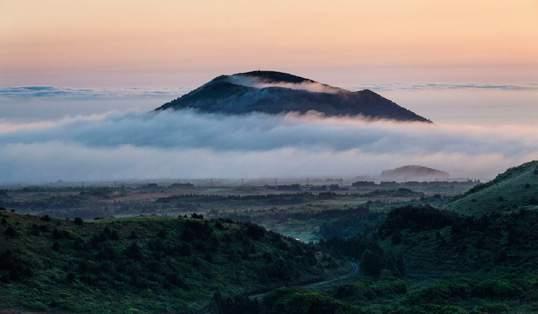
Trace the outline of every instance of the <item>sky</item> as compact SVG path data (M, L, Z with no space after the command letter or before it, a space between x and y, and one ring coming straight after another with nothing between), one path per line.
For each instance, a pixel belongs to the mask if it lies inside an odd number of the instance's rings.
M298 0L294 1L200 0L196 1L102 0L82 1L60 0L0 0L0 86L45 85L84 87L162 87L195 86L218 74L240 72L253 69L273 69L293 72L336 85L396 82L437 82L442 81L475 82L526 82L538 80L538 0L479 0L469 1L387 0L367 1L345 0Z
M103 0L81 1L63 0L0 0L0 174L0 184L169 178L233 178L379 175L382 170L409 164L418 164L448 171L453 176L487 180L508 168L538 157L538 0L486 1L378 0L374 1L340 0L251 1ZM189 111L151 113L153 109L220 75L257 69L269 69L289 72L350 90L370 89L431 120L434 125L313 116L251 114L239 117L201 114Z

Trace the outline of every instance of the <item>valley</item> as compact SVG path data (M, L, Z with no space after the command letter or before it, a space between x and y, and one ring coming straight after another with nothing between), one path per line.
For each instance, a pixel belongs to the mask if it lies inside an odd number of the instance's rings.
M92 313L105 312L244 313L446 313L478 313L531 312L538 308L538 295L532 292L538 277L534 270L538 264L538 234L534 227L538 222L538 215L528 203L529 195L536 192L534 162L508 170L491 182L481 183L475 181L381 182L332 178L288 181L225 181L211 180L102 183L79 185L61 182L38 186L4 186L1 191L1 223L0 303L4 309L22 309L30 311ZM480 216L475 208L485 208L499 185L512 190L510 207L493 208ZM461 200L477 198L468 205Z

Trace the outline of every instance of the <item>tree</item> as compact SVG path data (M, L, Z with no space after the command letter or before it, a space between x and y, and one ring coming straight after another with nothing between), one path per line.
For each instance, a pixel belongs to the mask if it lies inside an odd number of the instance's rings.
M128 238L131 239L137 239L138 237L135 231L134 230L132 231L131 232Z
M77 225L83 225L83 219L79 217L77 217L74 219L74 223Z
M5 230L4 235L8 238L15 238L17 235L17 231L11 226L10 226Z
M402 240L402 236L400 230L397 230L392 236L391 240L392 244L396 245L400 244Z
M363 253L360 260L360 268L363 274L368 276L377 277L381 274L384 264L383 256L378 253L374 253L371 249L366 249Z
M142 253L140 248L136 242L133 242L131 245L126 248L125 253L126 256L132 259L137 259L137 260L142 258Z
M167 237L167 231L162 229L157 233L157 237L161 239L163 239Z

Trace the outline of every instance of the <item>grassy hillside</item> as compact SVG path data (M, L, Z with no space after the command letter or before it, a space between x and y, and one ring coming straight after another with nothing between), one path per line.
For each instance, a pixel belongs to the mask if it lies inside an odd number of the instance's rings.
M493 211L502 211L511 210L524 207L529 207L533 208L538 207L538 161L532 161L510 169L499 175L492 181L476 186L459 198L450 203L448 208L460 213L468 215L479 215Z
M197 216L193 218L139 218L92 222L56 220L45 217L24 216L0 209L0 309L17 309L47 311L95 313L158 312L186 313L190 310L203 307L216 291L231 295L319 278L328 272L336 271L338 266L335 260L326 255L320 254L315 247L305 245L251 224L242 224L221 220L209 221Z
M442 279L423 281L404 280L392 277L373 279L364 278L323 291L290 288L276 290L261 301L256 302L245 298L220 301L220 314L354 314L392 314L396 313L407 314L452 314L534 313L538 313L538 294L536 290L537 273L500 274L496 273L474 273Z
M509 213L493 214L477 217L460 216L447 211L430 208L414 208L410 207L393 210L379 229L379 234L380 245L387 251L396 252L404 257L406 273L410 276L422 278L450 276L459 273L464 273L478 271L491 271L534 270L538 265L538 231L535 227L538 223L538 212L527 210L514 211Z
M244 298L217 300L220 307L220 314L260 313L264 314L365 313L538 313L538 307L538 234L538 211L520 210L507 213L486 215L481 217L460 216L454 213L429 207L406 207L393 210L379 226L376 232L349 239L334 239L321 242L336 254L348 255L358 260L362 276L352 278L345 282L337 282L325 289L311 289L306 287L276 290L260 301Z

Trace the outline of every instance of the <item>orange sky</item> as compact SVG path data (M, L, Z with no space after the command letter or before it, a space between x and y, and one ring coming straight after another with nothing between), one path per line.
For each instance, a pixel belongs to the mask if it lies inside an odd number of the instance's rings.
M349 0L316 1L298 0L249 1L245 0L113 0L76 1L72 0L0 0L0 85L41 83L70 84L158 84L160 76L164 85L176 83L173 79L195 73L198 80L222 72L235 72L258 68L287 70L309 74L354 72L367 68L380 79L399 80L390 76L391 71L412 68L418 73L424 68L487 69L482 75L485 79L492 70L500 78L534 79L538 69L538 0L474 0L470 1L386 0L367 1ZM472 78L467 69L467 80Z

